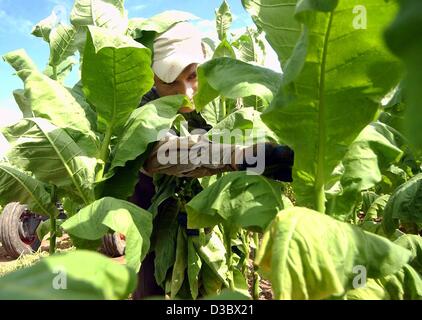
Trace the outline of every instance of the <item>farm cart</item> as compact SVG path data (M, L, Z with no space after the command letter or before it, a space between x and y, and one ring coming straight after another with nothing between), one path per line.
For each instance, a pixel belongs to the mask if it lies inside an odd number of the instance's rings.
M19 256L32 253L38 250L41 245L41 240L37 234L37 229L42 222L48 220L48 217L43 216L31 211L26 205L17 202L13 202L6 205L0 215L0 242L7 254L13 258L18 258ZM101 251L110 257L118 257L124 255L125 245L124 238L119 234L108 234L102 238L102 242ZM57 206L60 213L57 219L66 219L66 215L64 210L59 202Z

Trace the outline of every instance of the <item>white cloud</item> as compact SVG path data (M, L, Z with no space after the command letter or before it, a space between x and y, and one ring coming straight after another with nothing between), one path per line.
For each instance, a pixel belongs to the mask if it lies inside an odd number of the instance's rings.
M138 4L140 5L136 5L130 6L128 8L129 12L135 12L144 10L147 6L146 4Z
M7 13L3 10L0 10L0 34L3 30L8 33L12 30L16 31L20 33L29 35L31 31L34 24L33 22L27 19L13 16Z

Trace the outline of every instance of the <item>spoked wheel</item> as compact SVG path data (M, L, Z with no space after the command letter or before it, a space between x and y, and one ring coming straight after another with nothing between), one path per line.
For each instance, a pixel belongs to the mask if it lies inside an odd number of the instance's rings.
M103 237L102 242L102 248L104 253L108 256L114 258L123 256L125 253L125 244L126 246L125 238L122 234L116 233L112 233L114 234L108 234Z
M13 258L17 258L24 254L29 254L37 251L41 244L41 240L37 238L36 230L42 219L38 216L30 212L26 206L16 202L6 205L0 217L0 240L7 254Z

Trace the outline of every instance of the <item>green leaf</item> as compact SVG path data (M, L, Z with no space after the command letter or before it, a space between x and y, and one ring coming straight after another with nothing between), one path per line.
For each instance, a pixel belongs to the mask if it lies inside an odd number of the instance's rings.
M56 211L54 205L51 200L51 195L47 190L45 184L25 173L7 164L0 164L0 202L3 206L11 202L19 202L27 205L33 211L48 216L52 215Z
M418 174L398 188L391 196L384 210L383 228L387 235L391 236L399 226L399 220L406 223L422 223L422 174Z
M13 95L16 103L21 111L24 118L29 118L34 117L34 115L31 109L31 105L27 98L25 96L25 91L21 89L18 89L13 91Z
M134 271L109 259L98 253L83 251L77 251L63 254L59 254L43 259L34 265L9 274L0 279L0 299L7 300L17 299L20 300L81 300L126 299L136 286L136 275Z
M142 38L145 32L153 32L154 36L165 32L177 23L192 20L198 19L199 18L188 12L173 10L168 10L170 11L165 11L147 19L139 18L134 18L129 20L128 34L130 34L132 38L137 39Z
M153 73L151 69L151 52L130 38L105 29L90 26L84 56L82 68L82 76L83 88L86 98L95 106L98 117L98 130L111 134L119 134L130 115L138 106L143 95L153 86Z
M392 133L386 128L385 134L381 133L374 124L365 127L355 140L351 144L342 161L344 168L344 172L340 179L340 185L343 193L337 196L329 202L329 207L327 211L330 215L350 217L355 209L356 200L360 195L362 191L372 188L382 180L382 172L386 170L391 164L399 160L403 153L387 135ZM382 123L376 125L385 127Z
M228 289L224 289L220 294L217 294L205 297L204 300L237 300L235 301L244 300L250 300L250 298L249 296L237 291L232 291Z
M231 234L235 234L240 227L262 232L270 224L272 220L280 210L284 209L288 200L282 194L282 187L281 183L276 182L259 175L249 175L245 172L234 172L226 175L194 197L186 206L186 210L188 215L188 228L192 229L199 228L211 227L221 223L225 225Z
M422 280L420 275L409 265L405 265L400 271L392 275L389 275L381 279L380 278L380 282L388 293L391 300L422 300Z
M407 97L407 107L405 113L405 123L406 133L412 143L421 150L422 148L422 138L420 127L422 121L420 105L422 98L422 93L420 89L422 82L422 63L420 57L422 54L422 37L420 31L422 27L422 22L420 18L422 13L422 3L417 0L400 0L400 10L396 18L387 30L385 35L389 48L398 56L403 60L408 71L406 78L407 90L406 99Z
M60 188L64 188L71 195L75 195L87 204L94 199L93 186L95 177L96 159L87 156L64 130L53 125L45 119L37 118L25 119L14 125L3 129L3 133L6 138L12 144L12 148L9 152L9 158L13 164L27 171L32 172L37 179L46 183L54 184Z
M209 139L218 139L220 137L224 138L227 133L230 132L230 138L234 139L239 144L256 143L266 141L277 142L278 137L261 121L261 113L249 107L245 107L230 114L224 119L213 127L208 133ZM229 142L223 142L226 143L233 143L233 141ZM220 140L213 140L218 141Z
M217 34L220 41L223 41L226 37L231 25L232 21L232 16L229 5L228 4L226 0L223 0L223 1L218 10L217 9L215 10L216 20L216 24Z
M279 60L284 70L286 62L293 52L295 45L300 36L301 30L301 25L295 18L296 3L299 1L291 0L242 0L243 7L248 11L257 27L265 31L267 40L278 55Z
M367 20L371 21L369 30L355 28L353 8L362 3L358 0L344 1L314 1L306 0L298 3L295 17L302 25L303 32L285 69L282 87L270 106L264 111L263 120L281 139L295 151L295 166L293 172L293 185L298 205L309 207L325 213L325 191L334 169L345 155L350 145L364 128L375 118L381 99L398 83L401 71L400 63L386 50L382 41L382 31L397 9L394 1L386 2L375 0L368 0L365 5L367 10ZM273 12L282 16L285 8L281 6Z
M273 97L277 92L281 84L281 75L271 70L236 60L225 57L214 59L203 64L197 69L198 77L198 90L194 98L196 110L202 111L203 107L212 101L220 95L226 98L230 98L235 99L254 95L263 99L263 104L267 105L272 101Z
M100 239L111 230L125 235L126 239L126 245L125 254L127 265L137 272L143 260L148 252L150 245L150 238L152 230L152 217L150 213L129 202L109 197L106 197L96 201L80 210L77 214L67 220L61 227L70 234L79 238L90 240L96 240Z
M63 62L69 57L74 55L77 50L77 41L76 43L78 33L76 29L72 26L59 24L58 26L51 31L49 39L50 39L50 52L49 65L55 67L59 66Z
M177 216L180 210L179 203L175 201L167 201L163 205L162 209L154 220L154 226L156 234L156 238L153 249L155 253L154 268L155 266L154 273L156 282L161 285L165 281L168 270L174 265L176 256L176 246L177 242L178 226Z
M212 288L217 290L221 282L227 287L229 286L228 279L228 268L226 258L226 249L222 238L223 236L219 230L217 226L210 232L205 234L203 241L196 242L194 243L200 256L203 261L202 269L204 273L207 265L213 275L208 274L201 274L208 280L202 280L210 282L208 284L204 283L207 292L214 291ZM220 281L215 280L211 278L218 278Z
M246 32L237 39L236 41L232 43L232 46L236 48L237 55L240 60L247 62L255 62L261 65L265 63L265 46L263 42L259 37L260 33L254 30L247 28Z
M9 64L18 72L22 70L37 70L37 66L36 65L33 61L28 55L24 49L21 49L10 52L3 56L3 60Z
M39 224L36 230L36 232L38 239L42 240L46 237L45 236L51 232L51 220L49 219L50 220L43 221ZM61 238L62 234L60 227L63 223L66 220L58 219L56 221L56 228L57 226L56 232L56 236Z
M202 260L196 250L196 248L194 245L194 241L195 241L193 237L188 237L187 242L188 240L188 256L187 271L191 294L194 300L198 297L199 277L200 272L202 264Z
M275 219L264 236L263 242L259 250L255 263L259 265L259 271L263 276L271 281L275 299L323 299L335 295L341 295L352 288L353 280L356 275L353 271L356 266L365 267L367 278L379 278L399 271L409 259L410 252L384 238L363 231L359 228L333 219L327 216L306 208L294 207L280 212Z
M422 239L420 235L405 234L400 237L393 242L411 251L412 254L409 263L417 272L422 273Z
M236 55L230 43L225 39L223 39L219 45L218 45L213 54L213 59L217 58L226 57L234 59L236 59Z
M52 79L56 76L56 80L61 83L63 84L67 76L69 75L77 61L74 56L70 56L54 68L57 70L53 70L53 67L49 64L43 72L46 76L47 76Z
M384 209L390 197L390 195L386 194L388 195L382 195L375 199L366 212L365 219L365 221L378 220L382 217Z
M167 132L172 126L178 115L178 111L185 101L186 97L182 95L164 97L153 101L137 109L130 115L128 120L124 126L123 132L118 141L115 150L115 154L111 166L110 171L119 166L124 166L127 161L133 160L144 153L150 143L158 141L160 137L159 133Z
M173 268L172 276L171 281L171 299L174 299L181 288L183 284L185 277L185 271L187 267L187 254L188 256L187 250L188 250L187 246L187 242L186 235L183 229L179 226L178 230L176 252L176 259Z
M200 113L203 118L209 125L214 126L221 121L224 117L223 112L223 107L221 102L220 104L220 99L217 98L212 101L203 107Z
M56 25L58 21L58 18L54 10L51 14L51 15L37 23L33 28L31 32L31 34L37 37L44 38L42 39L48 43L49 43L50 39L50 34L52 30Z
M117 33L123 34L126 32L128 25L128 21L124 7L124 0L76 0L70 14L71 23L76 27L89 26L93 25L115 31Z

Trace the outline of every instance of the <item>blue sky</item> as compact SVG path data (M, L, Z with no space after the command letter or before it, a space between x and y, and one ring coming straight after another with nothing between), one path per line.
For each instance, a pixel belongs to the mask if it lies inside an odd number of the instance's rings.
M68 16L73 4L73 0L0 0L0 56L13 50L24 48L42 71L48 62L49 51L48 44L39 38L34 37L30 33L35 24L49 15L55 9L62 8L63 15L68 22ZM208 0L204 1L198 0L125 0L125 6L129 13L129 17L149 17L166 10L178 10L190 12L202 19L195 23L205 35L215 32L214 10L221 4L221 0ZM13 69L4 61L0 59L0 127L15 120L20 115L12 95L12 90L24 87L20 79L13 75ZM238 29L253 24L248 14L242 6L240 0L227 0L234 15L232 29ZM65 84L72 85L78 77L76 69Z

